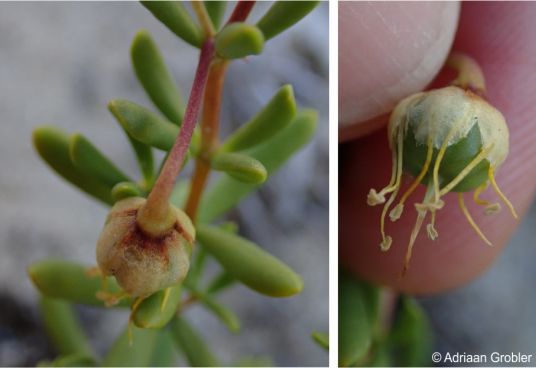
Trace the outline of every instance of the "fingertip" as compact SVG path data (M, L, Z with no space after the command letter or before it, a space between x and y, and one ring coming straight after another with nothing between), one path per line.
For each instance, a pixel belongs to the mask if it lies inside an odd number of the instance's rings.
M431 81L444 62L452 43L458 20L459 2L410 3L354 2L340 2L339 7L339 123L342 128L371 119L379 115L389 112L397 101L406 96L422 89Z

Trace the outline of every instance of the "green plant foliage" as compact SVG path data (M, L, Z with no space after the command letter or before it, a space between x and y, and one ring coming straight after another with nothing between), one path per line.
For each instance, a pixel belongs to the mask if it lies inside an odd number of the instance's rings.
M184 112L183 109L182 97L167 68L156 44L147 30L141 30L136 35L132 43L131 50L131 57L133 66L138 79L148 95L157 108L164 114L169 121L180 126Z
M268 172L268 177L276 171L301 148L310 141L316 129L317 121L317 113L313 110L301 110L291 124L267 141L245 152L262 163ZM205 193L201 205L199 220L203 222L210 222L222 215L234 207L237 203L258 188L258 184L252 184L242 183L230 177L222 177Z
M175 345L173 338L169 329L168 328L164 329L160 329L157 336L153 353L150 362L150 367L171 367L176 366L176 363L178 355L176 352Z
M226 1L205 1L204 4L213 24L214 28L217 29L220 27L223 16L224 15L227 3Z
M35 286L43 295L54 298L58 298L68 300L75 303L97 306L104 306L104 302L96 298L96 293L101 289L101 278L98 276L90 276L88 272L89 268L82 265L66 261L55 259L46 259L33 263L28 269L28 273ZM113 278L107 278L108 290L112 293L117 293L121 290ZM130 302L126 299L120 302L120 306L128 306Z
M199 241L211 255L215 257L228 273L238 280L257 292L274 297L285 297L297 294L303 289L303 283L300 277L286 265L276 258L269 254L253 243L243 238L216 227L207 226L199 224L197 228L197 236Z
M142 301L140 305L132 312L131 318L136 326L142 328L160 328L166 325L171 319L175 313L179 305L181 296L182 285L178 285L157 292Z
M52 126L43 126L34 130L33 137L34 146L41 157L54 171L66 180L85 192L105 203L109 204L113 203L111 196L111 186L103 184L102 182L88 174L80 170L72 163L69 151L69 138L64 132L57 128Z
M262 52L264 45L264 37L262 32L255 26L246 24L246 23L235 22L224 27L221 32L218 33L215 40L216 51L220 57L228 59L237 59L252 55L257 55Z
M131 182L120 182L115 185L112 189L112 197L115 203L120 200L131 197L139 197L143 196L143 194L139 187L135 183Z
M170 30L183 40L195 47L200 47L202 42L202 34L200 29L192 19L180 1L141 1L142 5L145 7L160 21Z
M313 332L311 336L312 338L316 343L327 351L329 351L329 336L327 333L321 332Z
M256 184L263 183L267 177L267 173L266 169L261 162L245 154L220 152L213 157L211 161L211 166L214 170L226 172L227 174L241 182Z
M119 169L103 154L86 138L80 134L74 134L70 140L70 149L71 161L80 171L90 175L99 180L105 185L113 187L120 182L131 180Z
M108 108L124 129L130 135L135 139L150 146L166 151L170 150L179 131L179 127L154 113L135 103L125 100L117 99L109 102Z
M152 185L155 179L154 166L154 160L152 151L151 147L133 138L129 133L125 131L128 139L135 153L140 169L145 181L144 185L145 189L149 189Z
M369 289L369 286L346 274L344 271L339 274L339 334L338 338L339 348L339 366L350 366L363 359L369 351L373 341L374 327L377 323L378 316L377 307L374 309L378 302L370 298L377 299L378 295L373 296Z
M52 361L43 361L38 363L37 367L96 367L97 363L94 359L86 355L82 354L74 353L76 354L62 355L58 356L57 358Z
M390 344L393 346L398 365L411 367L418 366L430 366L433 349L433 334L425 312L415 300L409 297L402 297L400 305L392 330L390 337Z
M263 33L266 40L270 39L289 28L303 18L319 4L319 1L276 1L262 18L258 21L257 25Z
M103 359L102 367L150 367L154 358L154 353L158 336L161 332L155 329L141 329L131 325L126 327Z
M176 317L172 319L171 326L171 332L179 349L183 352L187 359L189 364L193 367L214 367L219 366L217 360L206 343L198 333L182 318L176 316Z
M276 93L265 107L260 111L249 121L229 136L222 146L220 150L232 152L244 150L260 144L269 139L289 125L296 116L296 103L291 85L285 85Z
M58 352L65 355L74 355L87 357L91 357L93 354L92 350L72 308L68 303L62 300L45 297L40 297L40 307L43 318L43 322L46 330Z

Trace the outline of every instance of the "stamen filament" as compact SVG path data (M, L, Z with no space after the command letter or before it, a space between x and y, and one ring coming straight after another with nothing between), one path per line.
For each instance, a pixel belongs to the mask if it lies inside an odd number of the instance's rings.
M472 228L473 228L481 239L487 244L491 246L492 246L492 243L487 239L473 219L470 214L464 203L463 193L459 192L461 193L457 193L458 197L458 202L461 209Z
M498 186L495 180L494 175L494 167L490 165L489 169L488 170L488 177L496 193L507 206L512 214L513 217L517 219L519 217L518 216L512 204L502 192Z

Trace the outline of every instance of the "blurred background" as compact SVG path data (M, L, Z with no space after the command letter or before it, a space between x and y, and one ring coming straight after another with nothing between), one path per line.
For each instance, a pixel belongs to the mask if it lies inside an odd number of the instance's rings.
M38 157L31 144L32 128L42 124L55 124L70 133L82 132L131 176L138 177L136 162L123 132L105 106L111 98L125 98L154 109L134 76L129 57L130 42L138 29L145 28L151 32L184 96L188 96L197 60L198 51L176 37L136 2L101 2L53 3L0 3L0 233L0 366L35 365L38 360L56 356L43 331L37 304L37 295L26 274L26 268L31 262L47 257L57 257L95 265L95 244L108 210L56 176ZM239 221L241 232L293 267L304 278L305 288L300 295L287 299L272 299L258 295L240 285L221 295L220 300L236 312L242 321L242 332L237 335L232 334L212 316L197 306L187 311L188 318L210 343L222 363L230 364L243 356L268 356L276 365L297 366L326 366L329 355L310 340L311 331L328 329L328 3L323 3L296 26L268 43L262 55L233 62L226 77L222 118L222 135L226 134L251 117L283 84L292 83L299 106L316 108L320 115L318 131L314 140L266 183L260 192L243 201L232 216ZM127 322L128 312L79 307L79 314L97 352L103 354ZM256 22L270 4L258 3L249 19Z

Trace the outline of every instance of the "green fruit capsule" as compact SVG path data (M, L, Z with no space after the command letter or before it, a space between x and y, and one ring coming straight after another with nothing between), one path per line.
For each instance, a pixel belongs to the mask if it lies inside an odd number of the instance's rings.
M392 221L398 220L402 214L405 202L419 184L425 185L427 189L423 202L415 204L418 215L416 224L411 235L404 267L405 273L410 259L413 245L428 212L431 212L431 222L426 226L429 239L435 240L438 235L435 225L435 213L443 207L444 203L441 197L450 192L457 192L459 204L469 223L486 243L491 244L478 227L470 215L464 203L463 192L474 190L474 202L485 207L486 214L497 212L500 208L499 203L493 203L480 199L479 195L490 183L498 195L511 211L513 216L517 218L514 208L501 191L495 181L494 175L506 158L509 150L509 132L503 115L482 97L485 89L483 76L475 61L463 55L453 54L448 63L460 71L460 75L453 85L440 89L417 93L403 100L396 106L391 115L388 128L389 145L392 151L393 165L391 179L388 185L378 192L372 188L368 194L367 203L372 206L386 202L385 195L390 194L381 216L382 251L387 251L393 242L390 236L385 235L384 224L386 213L400 190L402 173L405 172L414 177L414 181L402 196L398 204L390 211L389 216Z

